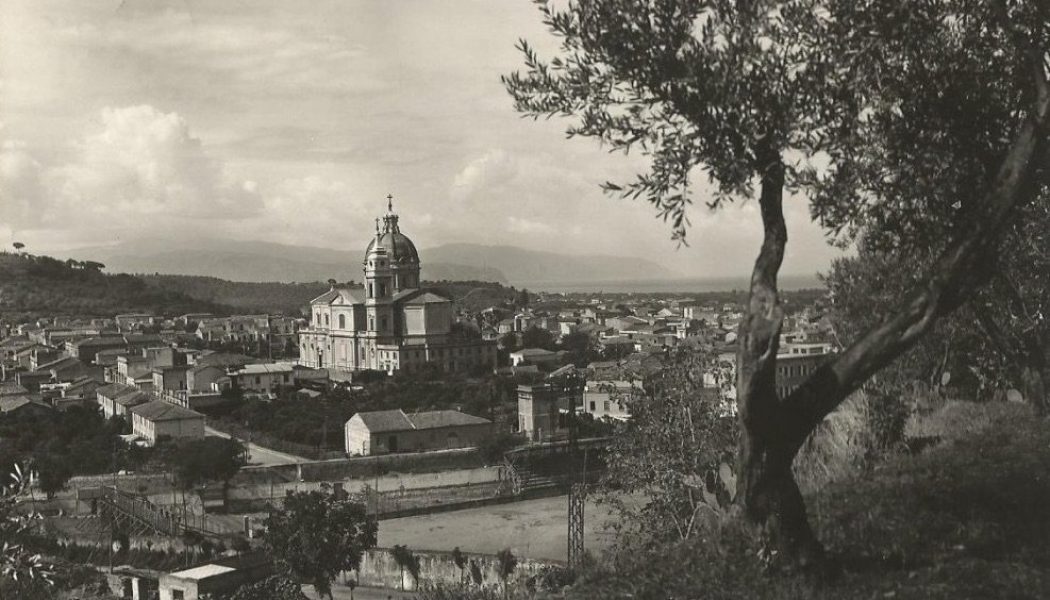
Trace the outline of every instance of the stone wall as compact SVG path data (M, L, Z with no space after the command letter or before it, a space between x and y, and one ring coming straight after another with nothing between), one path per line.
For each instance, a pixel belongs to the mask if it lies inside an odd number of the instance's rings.
M482 575L482 586L502 586L498 570L498 561L495 556L479 554L465 554L469 563L463 572L457 567L450 552L426 551L413 552L420 564L419 581L415 581L407 569L403 572L394 559L391 549L373 549L364 554L358 572L343 572L340 581L356 580L358 585L394 589L412 590L428 583L440 583L455 584L462 580L471 581L471 563L476 564ZM537 560L518 557L518 564L509 579L511 582L537 575L548 568L565 566L561 561Z

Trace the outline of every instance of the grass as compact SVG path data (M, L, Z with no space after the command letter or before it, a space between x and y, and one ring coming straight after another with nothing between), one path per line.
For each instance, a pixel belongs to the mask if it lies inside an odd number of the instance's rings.
M753 598L757 599L848 598L941 599L1050 598L1050 422L1034 417L1025 406L1000 404L957 406L952 403L927 414L923 433L942 435L942 443L915 456L902 456L808 494L808 504L815 529L842 569L831 582L764 573L755 556L756 541L742 528L729 524L716 536L648 549L633 548L585 572L581 580L564 594L568 598Z

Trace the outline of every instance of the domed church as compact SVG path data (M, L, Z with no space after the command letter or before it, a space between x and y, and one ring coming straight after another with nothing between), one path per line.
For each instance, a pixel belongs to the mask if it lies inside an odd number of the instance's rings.
M388 213L377 220L375 236L367 246L363 263L364 287L335 287L311 301L311 321L309 327L299 331L300 363L307 366L350 372L367 369L411 372L431 363L446 371L459 371L481 366L495 368L496 352L495 342L452 336L453 310L451 300L435 292L420 287L420 257L414 244L400 229L398 215L393 212L392 197L388 196Z

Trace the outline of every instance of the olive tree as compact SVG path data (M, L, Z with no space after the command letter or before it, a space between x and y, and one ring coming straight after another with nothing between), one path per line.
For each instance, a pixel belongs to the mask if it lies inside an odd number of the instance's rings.
M611 150L636 150L649 159L650 168L629 182L604 185L613 194L648 201L673 228L672 238L684 242L699 177L708 179L707 207L715 211L737 200L757 200L764 237L751 275L749 298L738 336L737 390L740 433L736 497L746 517L765 531L779 555L804 565L822 556L791 468L794 457L815 426L870 377L919 341L940 318L956 309L986 276L984 257L993 255L1017 208L1031 202L1043 183L1050 88L1047 81L1048 10L1038 1L1004 3L969 0L901 5L871 0L730 1L726 0L571 0L556 6L539 2L544 21L561 42L558 55L546 62L522 40L526 71L503 77L517 110L534 118L560 116L572 119L567 135L596 138ZM935 255L915 287L882 319L785 397L778 396L775 380L778 340L783 318L777 282L788 241L783 208L785 191L806 194L813 217L839 242L848 246L860 231L883 232L887 244L934 246ZM934 228L918 227L933 213L948 215Z

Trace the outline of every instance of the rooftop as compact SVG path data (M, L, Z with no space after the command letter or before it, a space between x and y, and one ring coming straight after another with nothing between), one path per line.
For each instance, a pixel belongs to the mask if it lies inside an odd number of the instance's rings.
M357 413L371 433L434 429L455 426L489 424L490 420L453 410L426 411L407 415L400 409L395 410L377 411Z
M195 411L159 400L155 400L134 407L130 409L132 413L150 421L158 421L181 420L199 418L203 419L203 415Z

